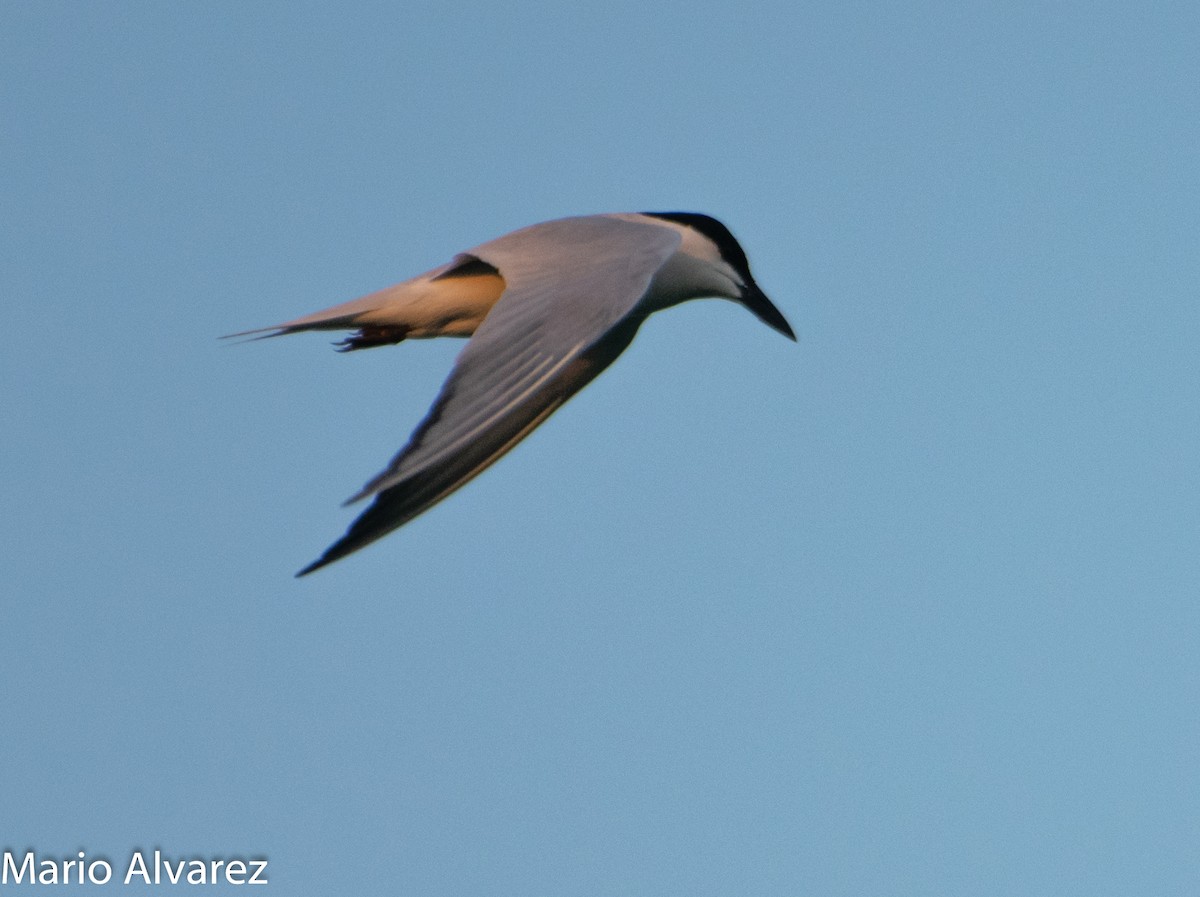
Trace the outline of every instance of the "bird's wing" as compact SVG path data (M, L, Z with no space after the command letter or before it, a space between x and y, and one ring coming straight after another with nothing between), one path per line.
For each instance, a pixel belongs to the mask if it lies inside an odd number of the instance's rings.
M496 461L611 362L630 341L640 321L630 317L654 275L680 244L679 234L674 229L598 216L555 221L518 231L467 252L500 270L507 288L459 356L434 405L401 452L350 501L374 495L374 501L353 523L345 535L298 575L305 575L370 543L412 519Z

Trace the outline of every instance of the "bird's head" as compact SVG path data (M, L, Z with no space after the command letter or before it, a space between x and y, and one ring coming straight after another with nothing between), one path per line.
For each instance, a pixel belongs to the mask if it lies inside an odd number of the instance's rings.
M717 274L729 283L727 290L714 291L716 295L725 296L745 306L767 325L794 341L796 337L791 327L779 310L758 286L751 273L745 251L723 222L705 214L689 212L647 212L647 216L673 223L686 229L684 250L693 255L701 256L717 269Z

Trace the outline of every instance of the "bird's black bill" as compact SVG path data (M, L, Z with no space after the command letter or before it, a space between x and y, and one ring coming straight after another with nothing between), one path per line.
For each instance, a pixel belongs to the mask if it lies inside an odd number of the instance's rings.
M791 340L796 342L796 337L791 327L782 314L763 292L752 282L746 286L740 301L762 321Z

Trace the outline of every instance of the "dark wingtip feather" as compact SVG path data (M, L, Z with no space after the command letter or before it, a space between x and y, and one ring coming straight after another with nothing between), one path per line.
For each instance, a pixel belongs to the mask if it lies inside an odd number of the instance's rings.
M346 550L338 550L344 540L334 544L322 554L319 558L302 569L295 574L295 578L301 578L343 557L354 549Z
M296 578L301 578L313 572L328 563L322 559L315 561L299 571L293 576Z
M327 548L319 558L298 572L295 577L300 578L353 553L387 534L415 515L397 513L397 507L388 501L381 502L377 496L376 501L360 514L351 524L343 536Z

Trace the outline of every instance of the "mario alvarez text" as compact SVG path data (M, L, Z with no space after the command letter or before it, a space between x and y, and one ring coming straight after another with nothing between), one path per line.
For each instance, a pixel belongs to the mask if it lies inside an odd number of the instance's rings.
M33 849L22 852L5 849L0 864L0 885L30 884L35 885L77 884L106 885L110 883L160 885L255 885L268 884L267 872L268 860L264 857L193 857L174 858L158 849L151 851L135 850L127 862L118 869L104 856L90 857L82 849L73 856L39 856Z

